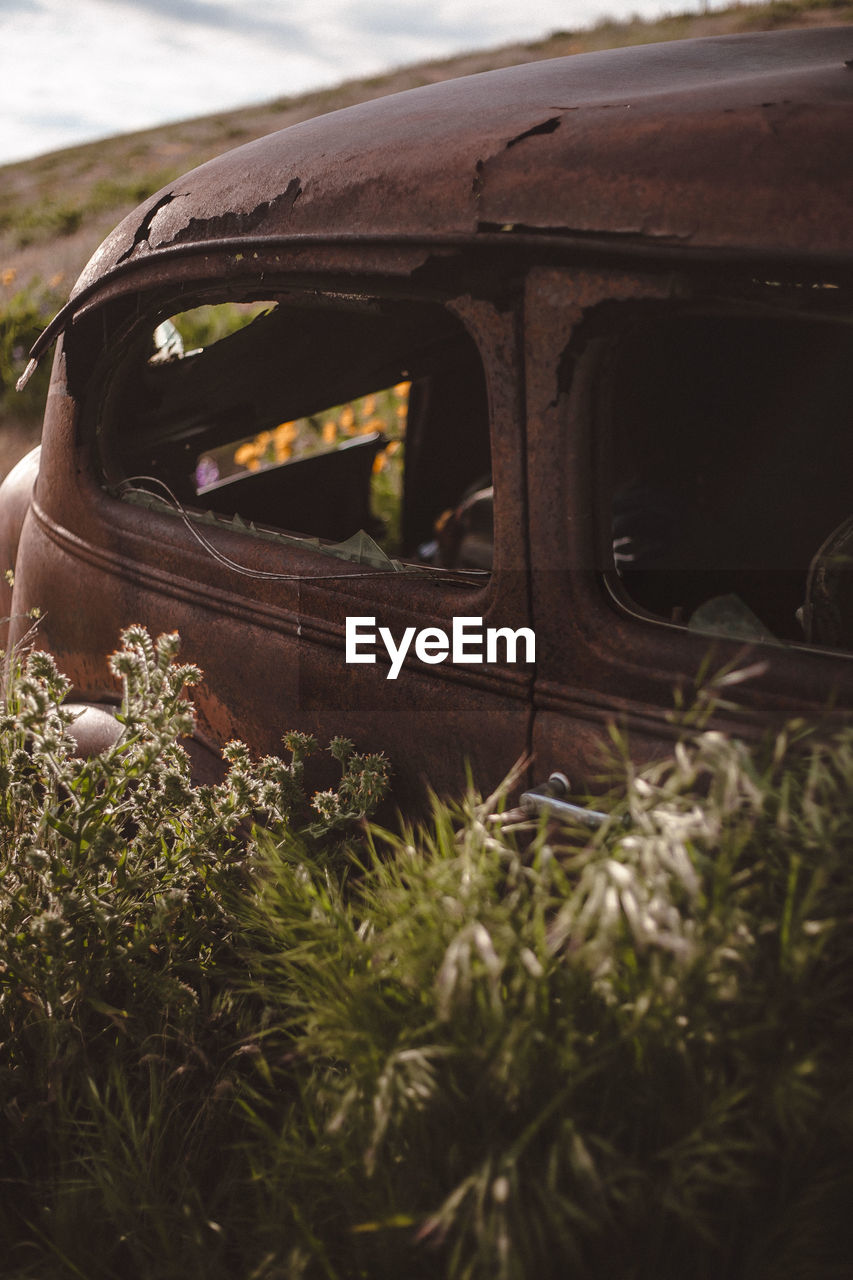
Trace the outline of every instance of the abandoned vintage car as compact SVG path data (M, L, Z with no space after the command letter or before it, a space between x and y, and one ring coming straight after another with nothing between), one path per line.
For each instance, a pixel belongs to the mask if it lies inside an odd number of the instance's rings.
M579 787L597 773L608 721L619 720L640 756L670 741L673 685L691 686L705 664L750 663L758 669L739 689L739 722L851 708L853 636L853 28L835 28L704 39L541 62L429 86L313 119L221 156L151 198L103 243L32 355L36 360L57 340L41 455L18 465L0 496L0 558L15 571L9 640L20 639L32 606L43 610L39 637L74 683L75 701L108 710L117 697L104 660L129 622L182 633L183 653L207 674L197 695L199 759L236 735L260 752L276 751L287 728L342 735L391 755L402 802L423 784L458 792L466 759L484 787L528 754L531 785L559 769ZM470 643L474 621L495 644Z

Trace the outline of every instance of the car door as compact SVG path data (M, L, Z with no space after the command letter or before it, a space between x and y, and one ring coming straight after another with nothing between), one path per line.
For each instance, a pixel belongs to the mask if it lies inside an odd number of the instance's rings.
M639 759L664 752L678 735L676 705L688 705L717 672L741 668L750 678L728 685L719 721L747 735L791 715L850 715L853 640L850 561L853 445L847 423L853 383L849 294L824 276L785 285L781 272L673 266L671 259L658 270L646 264L635 270L541 267L530 274L526 303L526 350L533 619L538 641L533 746L536 781L560 769L578 789L612 775L609 726L619 726Z
M42 636L75 681L75 697L105 697L104 656L130 621L181 632L184 656L202 666L206 680L197 695L199 739L216 745L237 736L259 751L277 751L287 729L351 737L362 750L385 750L393 762L399 802L423 801L426 787L459 793L468 764L481 786L492 787L529 745L533 651L515 639L529 624L522 422L516 311L464 292L439 301L372 272L369 285L321 272L291 280L278 257L275 271L225 284L211 275L188 288L185 272L127 298L114 325L92 305L86 323L106 344L87 383L79 373L56 387L45 435L45 456L21 560L29 566L18 599L38 601L45 614ZM188 314L197 325L199 307L208 310L201 347L175 337ZM59 358L80 370L85 361L85 322ZM396 494L387 512L381 486L395 468ZM224 309L230 315L224 335L214 332ZM72 416L80 423L75 436L64 429ZM481 494L475 519L469 500ZM454 624L466 632L454 646ZM488 633L497 637L490 661Z

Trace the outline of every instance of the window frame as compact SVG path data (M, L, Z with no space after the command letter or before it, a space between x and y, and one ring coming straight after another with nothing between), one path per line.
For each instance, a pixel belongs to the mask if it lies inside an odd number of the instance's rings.
M683 621L662 615L632 593L616 566L612 548L613 503L616 491L615 473L617 394L613 365L622 336L649 314L671 326L674 321L747 320L788 323L793 325L835 325L838 333L853 322L853 290L846 290L849 310L843 315L811 306L776 305L772 290L784 290L782 282L772 286L764 285L764 296L759 302L739 296L734 288L704 293L699 290L685 298L679 289L668 299L650 299L602 306L604 320L594 312L583 321L593 335L601 327L601 349L585 355L591 380L589 412L590 424L592 487L595 506L595 564L610 606L640 622L709 640L749 643L811 653L826 653L847 659L853 657L853 642L849 650L819 643L800 636L777 636L755 615L745 599L746 611L733 619L735 630L728 631L706 619L695 626L689 625L696 612ZM822 535L812 534L808 565L787 568L785 572L802 577L803 595L801 603L805 603L806 579L819 549L843 520L853 513L853 492L849 508ZM746 572L771 573L785 565L749 569L742 565L719 565L716 570L721 576ZM763 281L750 280L755 292L760 294ZM808 298L808 283L802 282L796 286ZM738 620L743 622L743 631L737 630Z
M482 410L487 424L491 411L485 366L478 342L453 300L437 298L433 291L420 295L416 290L401 290L395 282L371 282L371 287L356 290L351 283L343 293L337 280L321 283L314 278L310 287L282 280L277 287L266 283L259 289L244 287L234 293L224 281L214 281L188 294L176 290L171 298L162 290L157 290L148 306L136 306L132 326L115 338L123 350L119 358L107 361L94 383L98 404L96 413L84 412L90 461L104 489L111 497L120 497L126 471L111 440L120 438L113 427L121 412L121 399L128 394L126 383L133 376L134 360L140 369L146 362L144 354L151 330L164 320L172 318L177 311L218 302L282 302L285 314L290 307L307 299L319 315L334 311L341 298L345 307L389 303L392 308L402 304L412 309L432 310L435 315L444 312L444 322L468 349L467 358L476 357L482 378ZM269 530L271 537L281 535L284 542L304 541L306 550L317 550L309 544L316 534L283 527ZM472 579L471 586L480 589L488 579L488 571L460 568L458 574ZM407 554L402 562L428 572L438 567L448 574L456 571L418 560ZM461 312L491 305L462 297ZM185 500L182 504L194 519L202 505ZM446 335L438 341L446 344L452 340ZM250 527L248 533L253 537L257 531ZM492 434L486 424L487 439Z

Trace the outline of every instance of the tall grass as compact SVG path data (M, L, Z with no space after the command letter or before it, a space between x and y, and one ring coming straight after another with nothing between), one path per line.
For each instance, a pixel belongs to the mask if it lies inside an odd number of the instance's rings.
M532 828L501 819L499 799L436 805L428 824L392 833L364 827L363 818L384 789L384 763L334 743L343 770L339 790L307 800L300 771L310 740L290 736L291 760L252 761L242 746L228 750L229 773L219 788L195 788L178 741L191 716L182 689L196 673L175 665L174 641L131 631L113 664L125 685L123 738L106 758L82 763L71 758L61 698L65 686L48 659L33 654L12 690L0 737L7 800L0 816L0 1069L3 1075L0 1224L8 1275L502 1278L553 1277L839 1277L849 1275L851 1163L853 732L792 725L752 749L705 728L692 729L667 761L638 773L629 766L603 829Z
M850 854L853 849L853 735L845 729L827 745L797 725L756 751L707 731L659 768L626 779L626 793L604 831L545 833L518 845L473 798L456 818L440 805L428 830L377 843L344 883L334 885L270 843L257 924L270 943L252 963L274 996L299 1062L312 1065L303 1102L329 1152L302 1194L340 1235L322 1235L330 1274L521 1277L831 1276L849 1273L850 1227L842 1206L850 1192L852 994Z

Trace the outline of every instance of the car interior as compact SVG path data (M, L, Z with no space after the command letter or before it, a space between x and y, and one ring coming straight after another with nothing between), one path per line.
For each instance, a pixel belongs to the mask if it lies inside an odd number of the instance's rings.
M99 431L105 483L131 500L168 506L200 521L233 523L257 536L313 542L320 550L389 567L405 564L486 573L493 566L493 501L486 383L477 347L458 319L438 304L392 297L298 294L208 308L201 340L194 310L160 317L121 368ZM635 613L696 631L780 644L811 644L853 652L853 327L845 291L824 286L798 290L764 281L751 297L607 307L584 335L596 364L592 433L599 533L599 564L612 598Z
M439 305L405 300L323 295L279 298L249 307L233 302L205 309L204 326L225 328L196 345L199 317L194 311L161 318L121 371L100 430L100 451L106 484L132 500L169 501L182 512L245 525L249 531L313 540L329 551L358 536L387 557L427 566L489 571L492 559L490 522L457 520L455 512L490 474L489 418L484 373L476 345L458 320Z
M767 312L747 304L676 308L651 305L635 309L603 346L598 381L599 460L602 560L615 595L645 613L694 629L782 643L812 643L853 650L850 609L853 489L853 331L835 290Z

